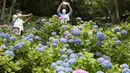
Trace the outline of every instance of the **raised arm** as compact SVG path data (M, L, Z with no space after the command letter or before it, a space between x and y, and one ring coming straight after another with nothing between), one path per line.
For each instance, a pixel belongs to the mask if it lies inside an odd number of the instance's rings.
M58 15L61 16L60 10L62 5L62 3L61 3L57 10Z
M33 14L29 13L31 14L23 15L17 15L17 18L21 18L31 16Z
M72 8L69 3L67 4L70 10L68 14L71 15L73 11Z
M25 24L29 22L33 15L31 13L27 15L31 16L25 20L23 24Z

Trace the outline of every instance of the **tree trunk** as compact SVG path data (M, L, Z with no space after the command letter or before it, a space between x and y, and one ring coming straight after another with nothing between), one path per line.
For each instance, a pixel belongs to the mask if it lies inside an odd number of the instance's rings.
M10 11L8 21L8 25L10 22L11 16L14 5L16 1L17 0L13 0L12 6L10 7Z
M5 10L6 0L4 0L2 11L1 21L2 20L4 20L4 16Z

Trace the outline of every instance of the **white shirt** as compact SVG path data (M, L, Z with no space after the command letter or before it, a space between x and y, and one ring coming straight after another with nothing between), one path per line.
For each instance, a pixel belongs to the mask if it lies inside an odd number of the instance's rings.
M15 20L14 25L13 27L17 27L20 28L20 32L21 30L24 31L23 26L24 21L20 18L16 17L19 15L13 15L13 20L14 22Z

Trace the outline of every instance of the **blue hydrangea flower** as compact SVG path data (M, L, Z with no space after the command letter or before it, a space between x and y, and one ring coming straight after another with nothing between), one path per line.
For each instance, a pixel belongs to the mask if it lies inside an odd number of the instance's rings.
M16 41L18 39L15 37L11 37L12 42Z
M4 36L4 38L9 39L10 37L10 36L7 32Z
M125 36L126 34L127 36L127 31L126 30L122 30L121 33L121 34Z
M29 29L35 31L38 29L34 28Z
M100 63L101 63L105 61L106 60L102 57L101 57L96 60Z
M98 73L103 73L105 72L99 71L95 72Z
M52 43L54 43L58 44L58 39L54 39L53 38Z
M56 36L56 32L52 32L51 34L52 36Z
M76 63L76 59L74 58L70 58L68 62L70 63L68 64L74 65Z
M99 41L103 41L106 37L105 34L99 31L98 33L97 31L96 37Z
M65 52L64 48L63 50L62 48L60 51L60 54L64 54Z
M57 72L60 73L66 73L63 71L59 71L61 72Z
M105 55L101 56L106 60L110 60L111 59L107 56Z
M74 43L78 45L81 45L82 41L81 43L81 39L77 38L77 40L76 38Z
M125 69L123 68L129 68L129 66L125 63L121 65L121 68Z
M22 48L23 47L22 44L19 43L15 45L15 49L18 50Z
M23 40L26 41L28 40L28 37L24 37Z
M14 52L9 50L6 50L4 54L5 55L10 57L14 56Z
M30 38L33 38L34 36L35 35L31 33L27 36Z
M63 55L62 54L61 59L66 59L67 57L67 55Z
M119 32L120 30L120 28L119 27L115 27L114 30L115 32Z
M78 57L82 56L83 54L84 53L80 52L78 53Z
M66 63L68 63L68 58L67 58L63 61Z
M78 27L81 31L83 28L82 24L81 26Z
M0 37L4 38L5 34L6 33L1 32L0 35Z
M67 39L63 38L60 38L60 42L64 44L68 43L67 42Z
M69 63L63 63L62 66L65 67L69 67Z
M52 43L53 48L54 47L57 47L59 45L56 43Z
M59 66L56 70L56 73L60 73L59 72L64 70L64 67L63 66Z
M37 50L39 52L43 53L44 51L44 49L42 48L37 47L37 48L34 49Z
M23 42L19 43L23 46L26 44Z
M102 41L98 41L96 44L97 46L101 46L102 45Z
M65 67L64 70L66 73L70 73L71 72L72 73L73 71L74 70L70 67Z
M44 44L43 48L46 49L49 47L45 45Z
M65 48L69 48L70 47L69 44L64 44L64 45Z
M56 63L57 65L61 65L63 62L60 60L59 59Z
M68 56L69 55L74 52L70 49L68 49L67 52Z
M29 39L30 42L33 43L33 39Z
M62 25L62 27L60 27L64 30L68 28L67 27L66 25Z
M126 68L124 69L123 69L122 73L130 73L130 69Z
M94 29L98 29L98 26L96 25L93 26Z
M110 69L112 66L111 62L109 60L105 60L105 61L101 63L102 67L107 68L105 69Z
M77 29L72 29L72 35L79 36L80 36L80 31Z
M69 39L68 42L70 43L74 43L75 42L74 39Z
M54 68L58 65L56 63L52 63L51 66L53 68Z
M118 45L120 45L122 42L119 40L118 39L115 43Z
M40 37L39 36L35 36L34 39L39 40L40 40Z
M77 57L76 54L72 53L71 55L70 53L70 58L76 58Z
M1 45L2 50L3 49L6 49L6 46L5 45Z

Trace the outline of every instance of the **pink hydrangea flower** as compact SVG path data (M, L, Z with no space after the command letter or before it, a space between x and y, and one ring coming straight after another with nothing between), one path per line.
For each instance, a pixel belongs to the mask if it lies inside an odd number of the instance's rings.
M74 71L72 72L74 73L89 73L89 72L79 69Z

